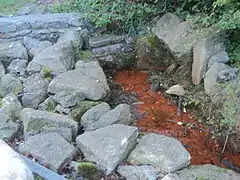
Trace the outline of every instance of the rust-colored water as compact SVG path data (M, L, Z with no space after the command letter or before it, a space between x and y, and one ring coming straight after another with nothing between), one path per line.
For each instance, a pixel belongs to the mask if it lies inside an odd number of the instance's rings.
M170 100L164 98L161 92L154 92L150 90L150 85L147 80L148 78L148 74L143 72L135 71L131 71L125 70L117 72L115 78L115 82L119 83L122 85L124 92L136 92L139 97L139 101L144 102L137 105L136 104L136 108L139 113L146 113L145 117L137 122L137 125L142 131L158 133L164 135L175 138L182 142L182 143L190 153L192 158L191 163L195 165L204 164L212 164L216 165L225 166L223 163L219 164L219 159L221 150L221 146L213 141L207 129L196 120L191 113L181 113L180 117L177 114L177 106L173 104ZM240 154L232 154L229 152L225 151L223 158L225 160L236 167L240 167ZM178 122L184 123L183 125L179 125ZM187 123L189 126L186 126ZM188 127L192 126L192 128Z

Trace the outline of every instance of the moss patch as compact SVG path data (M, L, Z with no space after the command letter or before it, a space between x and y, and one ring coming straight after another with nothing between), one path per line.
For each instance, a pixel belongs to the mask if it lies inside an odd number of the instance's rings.
M80 174L85 180L85 178L89 180L98 180L102 178L103 177L103 173L96 167L96 165L90 162L82 162L80 163L79 164L77 169L77 173Z
M86 111L92 107L97 105L101 103L101 101L79 101L75 107L71 110L71 116L75 121L80 122L82 116Z

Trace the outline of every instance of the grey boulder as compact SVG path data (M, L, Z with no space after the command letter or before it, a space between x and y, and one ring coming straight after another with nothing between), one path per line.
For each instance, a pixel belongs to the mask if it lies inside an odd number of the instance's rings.
M90 124L86 127L86 131L90 131L98 129L104 127L114 124L121 124L130 125L132 121L130 106L130 105L125 104L121 104L119 105L113 109L109 111L103 115L95 122L91 124Z
M91 132L87 132L77 137L76 141L78 146L83 154L86 160L94 162L98 164L102 170L106 171L107 174L111 173L117 166L120 163L125 159L131 150L135 147L137 138L139 133L137 128L120 124L116 124L96 130Z
M189 165L190 163L191 158L189 153L178 140L168 137L151 133L152 134L145 135L141 138L137 146L131 153L129 156L128 160L133 163L146 164L148 164L159 168L161 173L165 174L168 173L181 169Z
M76 105L78 101L84 100L83 96L81 92L73 91L61 91L63 92L59 92L54 95L53 98L54 101L62 105L62 107L66 108L75 106Z
M9 65L10 62L15 59L24 59L28 60L28 56L26 48L19 42L17 40L16 42L12 42L2 43L0 45L0 61L2 61L4 65Z
M19 133L20 128L19 124L12 122L7 115L0 113L0 139L6 139L11 141L12 140L16 137L17 137L18 131Z
M45 100L45 99L47 95L48 82L39 74L34 74L30 76L29 76L25 82L23 84L24 87L23 92L22 101L23 107L32 108L37 108L40 103Z
M5 68L2 63L1 61L0 64L0 78L2 78L5 74Z
M103 103L97 105L86 111L81 118L81 124L86 130L86 128L100 119L100 117L107 113L109 110L110 112L110 107L107 103L103 102Z
M17 120L18 119L20 115L20 111L22 110L22 106L18 99L17 98L13 93L11 93L9 94L2 99L2 105L0 110L1 112L2 113L6 115L13 120Z
M50 169L56 172L60 172L66 163L70 163L73 158L78 154L78 150L73 146L61 137L59 134L55 133L41 133L34 136L32 136L22 143L20 144L19 149L20 153L25 153L25 152L29 153L37 159L42 163L47 165L51 168Z
M20 80L16 77L10 74L7 74L3 76L0 81L0 96L3 97L10 93L14 93L16 95L21 92L22 92L23 86Z
M13 60L10 64L7 69L10 74L13 74L23 76L25 73L25 69L27 66L28 62L27 60L19 59L15 59L17 60Z
M98 67L93 67L77 68L77 69L66 72L59 75L51 81L48 88L48 92L53 93L57 93L65 91L76 91L82 93L83 97L87 99L94 100L98 100L106 98L109 94L110 90L107 81L106 77L100 65L96 66Z
M62 127L63 128L67 128L72 132L72 136L75 137L78 130L78 125L74 120L69 117L65 115L61 115L56 113L38 110L36 110L28 108L24 108L20 113L20 119L23 123L24 127L24 132L26 137L29 135L40 132L43 130L46 131L47 128L48 130L52 132L54 128L56 133L57 132L61 132Z

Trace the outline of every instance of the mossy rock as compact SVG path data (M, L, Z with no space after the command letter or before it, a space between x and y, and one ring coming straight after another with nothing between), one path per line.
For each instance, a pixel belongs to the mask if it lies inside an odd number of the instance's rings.
M82 162L78 164L77 169L76 169L78 174L82 176L84 180L100 180L103 176L104 175L103 172L100 171L98 167L94 164L90 162Z
M72 108L71 112L71 116L75 121L80 122L82 116L86 111L92 107L97 105L101 103L101 101L90 101L84 100L86 101L79 101L75 107L73 108Z
M138 69L143 70L147 70L156 69L163 70L167 67L174 63L175 63L175 59L173 55L171 53L169 49L164 43L159 40L157 36L156 36L152 34L137 39L135 50L136 48L136 65Z

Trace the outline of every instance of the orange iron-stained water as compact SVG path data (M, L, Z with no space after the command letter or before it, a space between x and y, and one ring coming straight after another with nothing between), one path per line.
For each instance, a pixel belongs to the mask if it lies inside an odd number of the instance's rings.
M173 104L170 100L164 98L161 92L154 92L150 89L150 85L147 80L148 78L148 73L137 71L132 71L124 70L116 73L115 78L115 82L120 83L122 87L125 92L133 92L138 93L139 101L143 103L137 103L136 108L137 112L146 114L142 119L138 120L137 125L142 131L147 132L152 132L164 135L175 138L182 142L186 149L190 152L192 159L190 163L194 165L207 164L212 164L220 166L226 167L226 164L222 163L219 164L219 159L221 152L222 146L221 146L213 141L210 134L206 128L196 120L194 118L190 113L181 113L180 117L178 114L177 106ZM232 154L229 152L225 151L223 158L223 162L227 162L231 165L238 168L240 167L240 154Z

